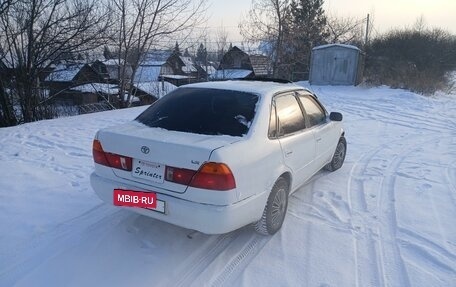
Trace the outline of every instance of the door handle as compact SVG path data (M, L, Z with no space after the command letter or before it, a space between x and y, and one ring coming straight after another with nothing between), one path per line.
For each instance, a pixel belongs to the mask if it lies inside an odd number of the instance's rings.
M294 152L292 151L286 151L285 154L285 156L289 157L287 156L289 156Z
M319 142L323 139L320 137L321 138L317 138L316 141Z

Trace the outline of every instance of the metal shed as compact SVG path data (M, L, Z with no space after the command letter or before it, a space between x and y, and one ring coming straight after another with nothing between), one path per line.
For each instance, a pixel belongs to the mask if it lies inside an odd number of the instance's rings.
M315 47L312 51L309 83L316 85L357 85L362 81L362 77L364 66L364 54L357 46L338 44L329 44L327 45Z

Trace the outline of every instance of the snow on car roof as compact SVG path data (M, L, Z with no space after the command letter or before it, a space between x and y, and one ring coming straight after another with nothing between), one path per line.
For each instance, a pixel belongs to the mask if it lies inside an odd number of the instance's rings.
M279 92L301 89L304 88L292 83L285 84L281 83L250 80L249 81L243 80L231 80L229 81L224 81L206 82L186 85L183 87L193 87L214 89L218 89L239 91L262 95L273 95Z

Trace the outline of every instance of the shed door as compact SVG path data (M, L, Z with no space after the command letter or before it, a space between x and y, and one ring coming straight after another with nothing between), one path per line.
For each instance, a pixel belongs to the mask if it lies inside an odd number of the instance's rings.
M354 59L352 51L339 49L338 50L334 50L334 54L333 63L331 71L332 71L331 82L334 84L342 84L340 85L349 84L353 84L353 76L355 73L354 69L355 63L353 63Z

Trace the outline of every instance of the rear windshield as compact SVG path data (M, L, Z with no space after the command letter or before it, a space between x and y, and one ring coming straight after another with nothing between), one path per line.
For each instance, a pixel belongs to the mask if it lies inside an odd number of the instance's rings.
M156 127L176 131L210 135L220 135L241 136L246 135L248 131L255 114L256 103L258 102L258 96L254 94L228 90L200 88L181 88L172 92L155 103L136 118L136 120L150 127Z

